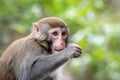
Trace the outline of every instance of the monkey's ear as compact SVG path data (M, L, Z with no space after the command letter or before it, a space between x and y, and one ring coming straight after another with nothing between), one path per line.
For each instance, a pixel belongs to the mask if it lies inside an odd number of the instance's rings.
M33 23L33 34L34 38L36 38L42 41L42 40L46 40L46 39L48 36L48 32L50 28L48 24L44 23L35 22L37 23Z
M33 23L33 28L34 36L35 38L39 38L41 35L40 29L40 25L37 23Z

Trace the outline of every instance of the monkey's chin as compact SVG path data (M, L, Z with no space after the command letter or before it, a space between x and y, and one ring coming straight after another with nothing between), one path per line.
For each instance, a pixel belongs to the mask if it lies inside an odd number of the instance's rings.
M63 50L59 51L54 50L53 53L54 54L55 54L59 53Z

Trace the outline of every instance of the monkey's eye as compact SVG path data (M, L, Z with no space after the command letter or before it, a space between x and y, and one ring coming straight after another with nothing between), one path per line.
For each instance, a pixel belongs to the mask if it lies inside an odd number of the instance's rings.
M66 36L67 33L66 32L62 32L62 36Z
M52 35L57 36L59 34L57 32L53 32Z

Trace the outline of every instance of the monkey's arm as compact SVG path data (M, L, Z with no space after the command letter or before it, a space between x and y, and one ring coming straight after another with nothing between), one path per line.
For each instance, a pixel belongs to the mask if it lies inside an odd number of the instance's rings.
M46 56L43 58L39 58L34 61L31 68L30 76L30 80L40 77L39 78L42 80L50 75L51 71L52 72L66 62L69 58L70 57L66 56L62 53L57 53L59 54L54 54L47 56Z
M49 77L50 73L52 72L63 64L70 58L75 56L76 57L80 56L81 51L80 48L73 46L75 47L71 47L67 48L59 53L50 55L48 57L48 55L41 58L41 57L36 59L33 63L31 67L31 70L29 76L30 79L28 80L31 80L41 78L39 79L43 80L48 77ZM74 55L75 54L77 55Z

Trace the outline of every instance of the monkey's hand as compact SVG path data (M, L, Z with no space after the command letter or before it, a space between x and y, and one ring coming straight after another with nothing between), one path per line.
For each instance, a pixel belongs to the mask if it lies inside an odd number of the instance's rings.
M69 56L75 58L79 57L82 53L82 49L79 47L80 46L74 43L70 43L70 45L69 43L67 49L69 52Z

